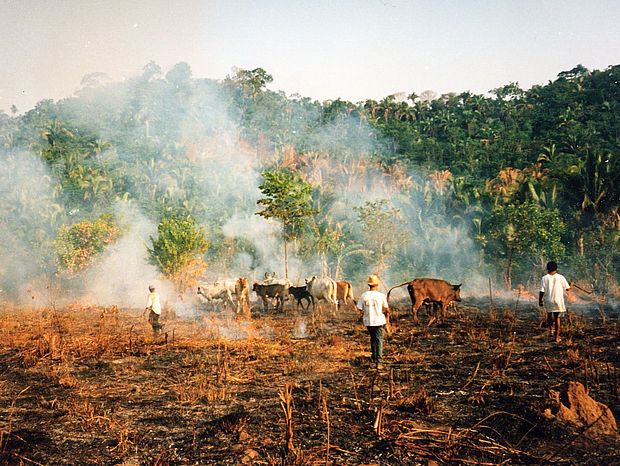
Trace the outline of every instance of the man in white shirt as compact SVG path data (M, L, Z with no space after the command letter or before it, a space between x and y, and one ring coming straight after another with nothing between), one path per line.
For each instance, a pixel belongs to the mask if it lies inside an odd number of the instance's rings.
M558 266L556 262L552 261L547 263L546 267L548 272L542 279L539 297L539 307L546 307L547 317L547 323L550 328L553 324L554 329L555 341L560 342L560 317L566 313L566 309L564 299L564 292L570 290L571 286L563 275L557 273Z
M377 290L380 282L378 275L371 275L368 279L368 284L369 290L363 293L360 297L357 303L357 307L370 336L372 359L378 369L382 369L383 340L384 328L387 322L386 315L389 315L389 309L386 296Z
M147 298L147 303L145 311L150 311L148 319L152 326L155 335L157 334L161 328L161 323L160 325L159 320L161 313L161 307L159 295L155 290L155 288L151 285L149 288L149 294Z

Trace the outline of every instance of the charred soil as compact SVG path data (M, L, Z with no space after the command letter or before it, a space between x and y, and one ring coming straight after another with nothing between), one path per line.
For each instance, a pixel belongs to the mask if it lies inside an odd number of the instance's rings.
M27 464L429 464L619 464L620 442L617 435L587 437L588 426L576 427L543 416L550 402L549 392L571 381L581 382L596 401L606 404L618 420L620 327L617 316L585 317L574 314L564 321L563 342L554 344L537 309L530 305L517 312L509 308L491 310L481 303L460 306L444 321L429 326L412 324L405 305L394 308L391 333L386 339L384 368L378 371L370 364L368 335L354 311L342 310L336 315L288 311L264 316L257 305L250 321L236 319L228 312L200 312L192 318L163 317L164 331L155 338L139 311L74 305L61 309L30 310L6 306L0 311L0 464Z

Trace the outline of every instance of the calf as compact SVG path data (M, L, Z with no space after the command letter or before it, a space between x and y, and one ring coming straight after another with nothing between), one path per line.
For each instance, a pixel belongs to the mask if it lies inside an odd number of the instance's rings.
M302 300L306 299L307 303L304 310L308 309L311 303L312 303L314 307L314 300L312 296L308 291L307 286L298 286L300 287L291 286L288 290L289 294L296 300L298 309L300 305L303 307Z
M263 300L264 308L264 312L267 313L268 309L268 300L272 298L276 300L276 310L282 310L284 298L288 295L288 285L278 283L274 284L268 284L254 283L252 290Z
M426 302L429 302L434 306L436 302L441 308L441 318L445 319L447 307L454 301L461 302L460 291L461 284L457 285L453 285L444 280L428 278L420 278L392 287L388 292L388 301L391 291L394 289L406 285L412 304L412 316L415 323L419 323L417 315L419 307ZM432 318L429 325L436 319Z

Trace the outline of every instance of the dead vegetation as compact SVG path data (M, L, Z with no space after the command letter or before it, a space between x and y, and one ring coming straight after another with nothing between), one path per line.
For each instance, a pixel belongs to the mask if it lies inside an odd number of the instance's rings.
M496 303L490 317L486 306L459 306L442 324L414 326L403 307L386 344L386 369L378 372L370 366L368 336L353 311L333 317L291 313L262 316L255 314L252 321L238 320L227 314L210 313L194 319L167 318L163 333L155 339L140 311L75 305L60 309L31 310L6 307L0 311L0 462L7 464L337 464L426 464L430 461L457 464L611 464L620 445L616 435L585 441L579 430L543 416L548 392L569 381L581 382L595 400L606 404L617 418L620 392L618 349L620 334L617 315L573 316L565 327L565 340L559 345L551 342L535 308L502 309Z

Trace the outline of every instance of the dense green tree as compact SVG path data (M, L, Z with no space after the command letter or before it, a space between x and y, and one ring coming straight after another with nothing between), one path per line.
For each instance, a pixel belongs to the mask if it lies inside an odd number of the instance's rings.
M288 250L287 243L298 235L302 229L305 219L313 213L312 204L312 186L298 175L288 170L275 170L262 172L263 182L258 186L264 197L258 200L257 204L263 208L255 213L267 219L274 218L282 222L283 232L285 277L288 278Z
M197 280L206 268L206 264L202 256L207 250L209 246L204 229L197 226L195 220L188 216L170 215L162 218L158 226L158 234L157 238L150 237L151 247L147 247L150 263L156 266L162 274L174 284L177 292L182 295L188 287L194 286Z
M497 255L503 258L506 284L510 289L512 286L513 270L516 260L525 260L527 264L541 267L546 258L556 260L561 258L566 250L560 239L565 231L565 226L557 209L545 209L530 201L522 204L512 204L497 207L493 210L488 227L488 237L490 241L487 250L491 257Z

